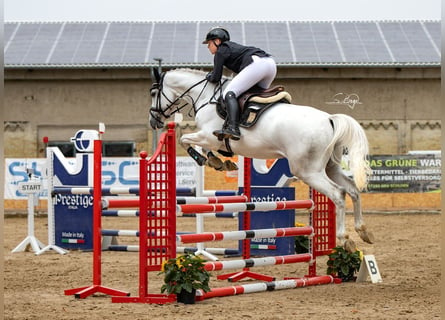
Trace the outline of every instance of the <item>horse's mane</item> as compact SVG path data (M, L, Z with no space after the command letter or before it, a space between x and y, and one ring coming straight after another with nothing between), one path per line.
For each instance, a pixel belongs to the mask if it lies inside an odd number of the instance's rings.
M170 71L179 72L190 73L198 75L202 77L204 77L209 73L201 69L183 68L175 68L177 69L173 69ZM223 76L223 79L229 80L232 78L230 77Z
M194 69L190 68L176 68L171 70L171 71L178 72L183 72L196 74L201 76L205 76L206 74L207 73L203 70Z

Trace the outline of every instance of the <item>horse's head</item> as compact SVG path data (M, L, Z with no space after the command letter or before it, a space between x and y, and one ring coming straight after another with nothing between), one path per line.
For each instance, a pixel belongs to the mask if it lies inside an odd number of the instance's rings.
M176 69L160 74L157 69L153 69L154 81L150 91L152 101L152 105L150 109L150 126L155 130L163 127L165 120L177 112L181 111L186 105L191 104L195 113L204 106L208 104L211 99L215 97L216 91L216 86L206 80L204 72L195 70L185 69Z
M173 93L166 93L163 87L165 73L160 74L158 70L154 67L153 72L155 79L150 90L150 93L152 101L152 105L150 109L150 118L149 116L150 125L154 130L162 128L166 119L170 117L171 113L166 110L169 105L168 102L174 101L176 99L172 96L168 97Z

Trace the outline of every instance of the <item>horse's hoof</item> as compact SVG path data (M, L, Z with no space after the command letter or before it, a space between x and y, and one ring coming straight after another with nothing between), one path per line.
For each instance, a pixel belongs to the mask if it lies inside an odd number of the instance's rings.
M372 232L364 230L361 230L357 231L358 234L363 241L370 244L373 244L375 240L374 239L374 234L373 236Z
M350 239L346 239L344 245L343 245L345 250L350 253L355 253L353 252L357 251L357 247L354 241Z
M224 166L226 171L233 171L238 170L238 168L237 164L231 161L231 160L228 160L224 161Z
M374 243L375 239L373 233L367 230L365 226L361 226L363 227L356 229L356 231L362 240L367 243L372 244Z
M215 170L222 171L223 169L224 163L217 157L212 156L214 157L209 157L207 161L207 165L215 169Z

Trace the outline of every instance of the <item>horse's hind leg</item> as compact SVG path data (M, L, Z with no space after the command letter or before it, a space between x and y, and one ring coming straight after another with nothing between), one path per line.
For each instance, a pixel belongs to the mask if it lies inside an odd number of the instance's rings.
M374 237L372 233L368 231L364 223L362 214L361 203L361 199L360 192L351 178L345 175L339 165L332 162L330 162L326 168L326 172L329 178L339 185L343 187L348 195L350 196L353 204L354 220L354 226L356 231L359 235L362 240L368 243L374 243Z
M345 196L346 192L344 188L334 182L329 178L324 170L317 172L306 172L297 176L303 180L303 181L316 190L327 196L327 197L333 201L336 207L336 235L341 245L343 245L347 250L352 252L355 251L355 243L351 240L346 232L345 223Z

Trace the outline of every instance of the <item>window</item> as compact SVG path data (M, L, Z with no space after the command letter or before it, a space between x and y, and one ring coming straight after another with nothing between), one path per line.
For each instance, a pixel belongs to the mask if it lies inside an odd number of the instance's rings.
M75 157L76 152L73 142L51 141L46 145L49 147L58 147L59 149L65 157Z
M133 142L105 142L104 140L103 145L103 156L110 157L133 157L135 152L135 143Z
M103 156L110 157L133 157L135 152L135 143L130 141L103 141ZM58 147L65 157L75 157L77 151L74 146L73 142L51 141L48 143L48 147Z

